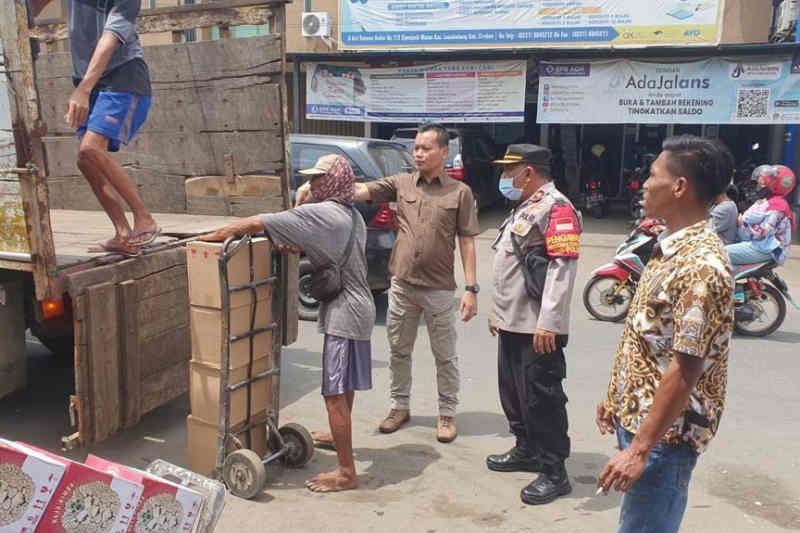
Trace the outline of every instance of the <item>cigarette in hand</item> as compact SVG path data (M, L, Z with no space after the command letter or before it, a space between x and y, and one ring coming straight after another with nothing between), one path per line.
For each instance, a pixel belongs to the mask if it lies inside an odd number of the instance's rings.
M597 496L604 492L603 489L603 487L599 487L594 495Z

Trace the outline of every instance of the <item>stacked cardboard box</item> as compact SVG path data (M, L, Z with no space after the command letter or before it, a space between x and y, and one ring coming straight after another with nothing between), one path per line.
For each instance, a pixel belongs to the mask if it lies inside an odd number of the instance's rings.
M192 531L203 506L203 496L198 492L146 473L90 454L84 462L87 466L123 479L142 485L143 491L138 504L135 509L128 531L132 533L151 531L179 533Z
M189 287L191 346L190 396L191 414L187 420L189 460L191 469L205 475L211 474L215 463L218 431L223 398L221 393L223 336L222 325L222 296L219 261L222 245L218 243L192 242L187 247L187 263ZM254 292L249 290L232 293L230 297L229 335L235 336L269 326L272 322L272 285L263 285ZM231 342L229 355L229 386L270 369L273 340L273 331L267 331L250 338ZM240 249L228 263L228 285L232 287L271 276L271 245L267 239L259 238L252 241L249 248ZM272 379L265 379L230 393L230 426L234 431L245 423L249 416L251 421L262 419L272 400ZM266 428L261 426L239 436L244 444L263 457L267 450Z
M118 477L83 464L75 462L24 443L5 444L31 457L37 455L61 466L63 474L36 528L36 533L67 533L75 531L102 531L110 533L127 533L142 495L143 487L140 483Z
M33 533L40 522L64 474L65 465L35 450L21 448L9 441L1 441L0 446L0 533Z

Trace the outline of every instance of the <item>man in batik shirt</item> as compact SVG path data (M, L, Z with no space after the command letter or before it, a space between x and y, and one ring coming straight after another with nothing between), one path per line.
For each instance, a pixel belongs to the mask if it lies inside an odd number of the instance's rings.
M621 338L606 398L597 406L597 424L602 434L616 432L620 450L608 463L598 479L598 485L606 492L612 488L624 492L621 505L619 533L662 533L678 531L687 502L689 480L698 456L716 433L724 407L729 346L733 327L733 280L728 255L709 221L709 207L730 181L733 165L729 150L717 140L689 136L665 139L662 152L651 167L651 175L644 186L644 209L648 217L665 219L666 227L640 281Z

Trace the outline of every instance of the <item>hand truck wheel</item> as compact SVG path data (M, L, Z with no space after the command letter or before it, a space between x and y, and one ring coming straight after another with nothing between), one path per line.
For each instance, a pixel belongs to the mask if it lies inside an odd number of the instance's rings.
M240 498L251 499L261 492L266 484L267 476L265 468L260 457L253 450L243 449L234 452L227 456L224 463L222 472L224 482L232 494Z
M287 466L298 468L307 464L313 456L314 452L314 445L312 437L306 428L296 423L289 423L279 428L279 432L284 442L288 449L284 456L284 460Z

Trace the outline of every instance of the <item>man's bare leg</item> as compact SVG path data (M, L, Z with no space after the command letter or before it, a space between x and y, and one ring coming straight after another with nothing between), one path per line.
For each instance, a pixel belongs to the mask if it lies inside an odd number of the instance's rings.
M95 132L87 131L82 140L79 151L78 165L84 175L90 183L96 195L117 229L117 236L121 237L118 217L121 215L124 226L127 230L127 238L131 240L131 229L124 215L124 211L112 194L105 193L101 196L98 192L95 183L112 186L130 207L134 218L133 241L138 235L157 230L157 224L143 203L134 182L121 166L108 153L108 138Z
M310 480L305 485L314 492L332 492L353 489L358 487L358 480L355 469L352 448L352 431L351 414L352 398L348 398L347 394L338 395L325 397L331 431L336 448L338 463L337 469L331 472L321 474Z
M330 432L322 431L312 431L311 433L313 441L318 445L329 446L335 447L333 436ZM354 391L349 391L345 393L347 400L349 411L352 413L354 398Z

